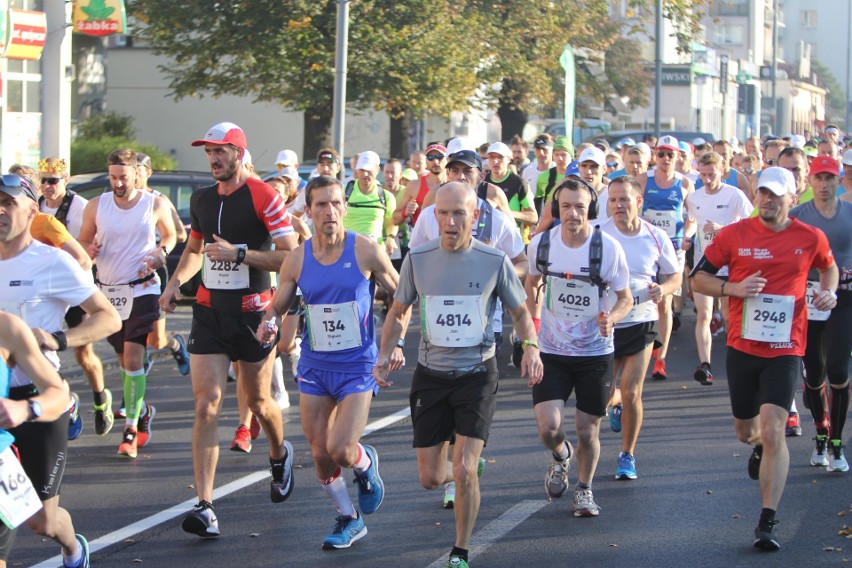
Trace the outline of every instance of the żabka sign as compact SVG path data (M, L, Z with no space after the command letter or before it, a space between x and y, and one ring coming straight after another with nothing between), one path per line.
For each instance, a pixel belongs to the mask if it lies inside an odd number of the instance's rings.
M93 36L103 36L127 32L126 13L123 0L77 0L74 7L73 18L73 30L78 33Z
M7 58L15 59L38 60L45 44L47 32L47 25L46 14L42 12L8 9L8 20L9 38L3 55Z

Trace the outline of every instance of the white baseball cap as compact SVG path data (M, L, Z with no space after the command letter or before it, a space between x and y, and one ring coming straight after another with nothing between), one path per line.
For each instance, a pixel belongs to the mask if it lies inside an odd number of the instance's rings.
M674 136L666 135L667 136L662 136L657 140L656 148L665 148L673 150L675 152L679 152L680 149L678 140Z
M600 149L594 146L585 149L580 155L578 159L578 163L582 163L586 161L591 161L596 163L600 166L604 166L606 163L606 158L604 152Z
M852 149L849 149L844 152L842 160L842 164L845 165L852 165Z
M486 154L490 154L495 153L508 158L512 159L512 153L509 147L504 143L499 141L490 145L487 149Z
M280 176L291 179L295 179L299 178L298 170L292 166L287 166L282 169Z
M275 164L277 166L293 166L298 164L298 158L297 154L293 150L286 149L279 152Z
M244 151L243 156L241 161L243 165L251 165L253 164L252 157L247 147Z
M639 148L646 157L650 157L652 153L650 146L646 143L644 142L640 142L636 144L636 147Z
M786 193L796 195L796 182L791 172L785 168L777 167L770 167L759 173L758 187L767 189L777 196L782 196Z
M380 157L374 152L369 150L360 153L356 166L356 170L374 170L380 168Z
M475 147L461 138L457 137L450 140L447 145L447 155L453 154L465 150L475 150Z

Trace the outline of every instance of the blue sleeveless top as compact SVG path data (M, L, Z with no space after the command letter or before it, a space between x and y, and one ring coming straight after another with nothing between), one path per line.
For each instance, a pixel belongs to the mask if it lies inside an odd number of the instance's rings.
M297 283L302 292L306 308L306 324L303 336L300 365L321 370L357 374L370 374L377 359L378 351L374 338L373 310L374 284L363 276L358 266L355 251L356 232L347 231L343 254L333 265L323 265L315 259L312 249L312 238L305 242L303 263ZM325 322L310 322L310 306L322 304L340 304L356 302L361 341L361 346L337 351L314 351L311 338L311 327Z
M643 217L654 224L650 217L644 216L648 210L659 211L675 211L675 236L671 239L675 249L680 249L683 238L683 199L682 178L676 177L673 184L670 188L662 189L657 186L654 176L648 176L644 194ZM665 227L660 228L668 233Z
M11 370L4 359L0 358L0 397L8 399L11 374ZM5 451L14 441L14 436L8 432L1 428L0 429L0 452Z

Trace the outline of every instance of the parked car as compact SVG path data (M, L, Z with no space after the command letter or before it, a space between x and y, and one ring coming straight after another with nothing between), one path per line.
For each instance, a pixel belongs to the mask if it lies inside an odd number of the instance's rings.
M215 182L208 172L189 172L174 171L170 172L154 172L148 180L149 187L162 193L168 197L176 208L185 228L189 233L189 209L190 197L195 190L211 185ZM93 173L72 176L69 180L67 187L87 199L91 199L109 190L110 186L107 173ZM185 247L185 243L178 243L167 257L167 267L171 275L174 271ZM181 286L181 294L193 298L201 281L199 273L192 279Z

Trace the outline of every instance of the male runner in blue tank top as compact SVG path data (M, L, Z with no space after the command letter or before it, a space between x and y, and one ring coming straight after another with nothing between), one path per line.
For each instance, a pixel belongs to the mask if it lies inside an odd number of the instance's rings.
M643 188L644 207L641 216L664 231L669 236L675 249L682 270L685 264L685 253L682 247L684 231L684 215L683 206L685 196L694 190L692 182L686 177L676 172L675 167L680 147L677 139L672 136L661 136L655 148L656 166L653 176L643 175L637 178ZM668 295L658 304L659 314L659 335L661 347L654 352L655 360L652 377L658 380L667 379L665 362L672 325L672 295Z
M277 335L276 318L286 313L295 296L297 287L301 289L306 308L306 324L296 377L299 385L302 426L310 444L320 484L336 506L338 514L334 531L323 541L323 550L347 548L368 533L361 514L372 514L381 505L384 492L376 449L359 443L367 422L371 400L381 386L390 386L389 382L373 380L372 369L377 357L372 311L374 279L392 294L396 291L398 276L383 248L373 239L344 228L343 219L347 212L347 204L342 186L336 178L320 176L311 180L306 187L306 212L314 223L316 234L286 257L279 274L279 285L271 305L258 327L257 337L264 344L274 343ZM359 492L360 515L353 506L341 468L353 469ZM401 339L392 355L395 370L404 364Z

